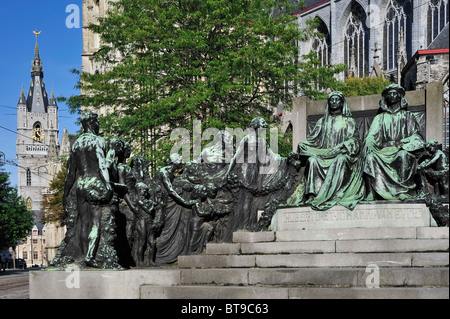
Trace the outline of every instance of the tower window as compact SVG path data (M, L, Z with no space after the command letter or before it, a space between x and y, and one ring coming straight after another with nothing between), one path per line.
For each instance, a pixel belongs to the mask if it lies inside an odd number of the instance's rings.
M26 173L27 186L31 186L31 172L30 168L27 168Z
M29 210L33 209L32 208L32 201L30 197L29 197L26 202L27 208Z

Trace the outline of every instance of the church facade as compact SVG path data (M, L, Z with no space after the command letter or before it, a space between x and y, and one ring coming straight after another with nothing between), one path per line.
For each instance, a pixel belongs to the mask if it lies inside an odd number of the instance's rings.
M298 18L300 26L305 26L305 21L309 18L317 18L319 22L318 32L322 34L322 37L314 37L310 41L299 44L301 54L305 54L313 50L317 52L323 64L327 65L341 63L348 65L347 76L351 74L359 77L368 76L374 71L381 72L399 82L399 75L410 59L420 50L425 50L432 45L434 40L443 32L449 21L449 4L447 0L305 0L306 8L294 13Z

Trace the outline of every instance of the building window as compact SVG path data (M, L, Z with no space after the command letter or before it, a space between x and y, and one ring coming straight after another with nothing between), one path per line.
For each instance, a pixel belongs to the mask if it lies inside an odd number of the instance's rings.
M449 139L449 77L448 75L444 83L444 95L443 116L443 126L444 132L443 147L444 149L448 149L450 144Z
M369 30L366 26L366 14L361 6L355 2L354 2L345 27L344 54L344 62L348 67L346 76L355 76L362 77L368 74L368 59L369 47L368 43L369 37Z
M449 22L449 0L430 0L428 5L427 22L427 44L430 45L431 43L439 34Z
M38 239L34 239L32 240L33 244L38 244Z
M402 45L405 45L406 35L406 22L407 16L405 13L403 6L399 5L396 0L390 0L389 4L387 8L383 30L383 55L384 71L391 71L397 69L397 54L399 49L405 49L400 47L400 39L404 39Z
M320 62L320 66L327 66L331 64L331 41L329 32L327 27L325 23L319 18L319 24L317 28L317 33L321 35L316 35L313 39L312 50L315 51Z
M27 210L31 210L32 208L32 201L30 197L29 197L26 202L27 208Z
M27 168L26 172L26 176L27 186L31 186L31 169L29 168Z
M23 251L23 259L27 260L28 258L28 252L27 251Z
M39 258L39 255L37 251L33 251L33 259L36 260Z

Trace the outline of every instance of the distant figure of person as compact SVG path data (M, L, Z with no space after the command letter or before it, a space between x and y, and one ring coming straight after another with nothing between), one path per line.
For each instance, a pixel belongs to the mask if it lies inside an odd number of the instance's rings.
M6 256L2 253L1 255L0 253L0 269L4 272L6 271L7 261L7 260Z
M425 144L418 121L413 113L408 110L408 103L405 97L405 91L400 85L392 84L383 89L379 113L374 119L365 140L365 147L364 152L365 156L364 169L366 184L367 200L383 199L388 200L400 200L411 199L415 197L414 193L416 188L415 177L417 169L417 151L422 150Z

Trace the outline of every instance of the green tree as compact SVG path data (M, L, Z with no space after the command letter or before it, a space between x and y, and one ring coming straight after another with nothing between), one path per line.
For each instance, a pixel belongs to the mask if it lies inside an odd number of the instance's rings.
M382 77L365 77L361 78L355 77L350 77L345 79L345 81L340 89L346 97L357 96L371 95L376 94L380 94L387 85L393 84L389 80Z
M337 79L336 75L346 70L347 66L343 64L331 65L332 66L322 65L320 60L319 60L315 51L312 51L302 57L302 62L299 62L299 66L303 74L298 82L298 86L304 95L314 100L326 99L328 95L327 90L328 89L332 91L336 90L340 90L346 85Z
M33 217L33 213L27 210L27 209L24 199L18 196L16 188L10 186L9 178L9 174L3 170L3 164L0 160L0 248L15 247L17 243L25 238L31 230L34 224Z
M64 161L61 169L52 180L49 188L52 195L46 195L43 197L40 218L42 223L46 223L59 222L61 225L64 221L64 212L63 201L64 187L67 174L67 169L66 165L67 161Z
M111 3L111 9L106 17L99 19L99 24L88 26L92 31L100 35L103 44L94 57L96 64L105 67L94 74L80 73L80 83L81 95L71 97L68 102L75 112L86 106L94 110L104 107L109 110L108 114L100 118L102 130L108 135L120 136L135 144L135 153L149 157L153 170L168 156L170 145L167 138L174 127L183 127L191 131L193 120L201 120L203 128L214 127L219 129L241 127L245 128L254 116L264 116L268 121L272 112L271 107L282 101L288 109L291 105L292 93L296 94L300 84L309 82L304 65L298 63L300 56L297 43L306 40L314 33L316 25L314 21L308 21L306 29L299 29L290 1L258 0L120 0ZM317 75L316 80L321 81L321 77Z

